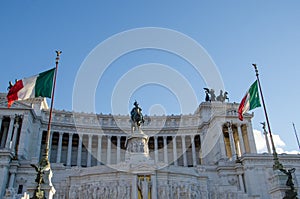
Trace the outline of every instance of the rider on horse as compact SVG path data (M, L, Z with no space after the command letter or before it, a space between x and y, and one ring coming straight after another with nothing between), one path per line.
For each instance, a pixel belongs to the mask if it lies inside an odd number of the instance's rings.
M137 105L139 105L136 100L134 103L134 107L135 106L131 111L131 115L132 129L134 132L135 128L138 128L138 130L143 122L144 124L144 119L142 113L142 109Z

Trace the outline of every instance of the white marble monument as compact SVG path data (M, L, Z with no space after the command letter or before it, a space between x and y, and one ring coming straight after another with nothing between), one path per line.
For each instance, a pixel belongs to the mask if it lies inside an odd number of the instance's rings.
M110 198L129 199L149 198L154 199L225 199L281 199L289 189L287 185L288 176L277 170L273 170L273 155L269 153L257 154L251 121L253 114L246 114L243 121L239 121L237 113L238 104L218 101L211 102L202 102L199 107L195 107L195 112L187 115L145 116L143 126L132 125L131 115L120 115L81 113L62 110L54 110L50 138L50 152L49 157L53 174L52 183L55 190L53 199L106 199ZM0 198L10 199L31 198L36 185L36 171L29 164L37 164L40 160L45 147L45 142L49 110L45 99L37 99L30 101L16 101L10 109L7 108L6 94L0 93ZM294 188L299 194L300 170L300 155L278 154L279 160L287 170L295 168L295 172L291 173Z

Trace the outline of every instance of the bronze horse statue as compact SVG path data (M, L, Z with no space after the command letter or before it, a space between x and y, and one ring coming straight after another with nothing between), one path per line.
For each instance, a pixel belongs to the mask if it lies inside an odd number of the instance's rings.
M142 113L142 109L137 105L139 105L136 100L134 103L134 107L135 106L131 111L131 122L132 132L134 132L137 128L138 130L143 122L144 124L144 119Z

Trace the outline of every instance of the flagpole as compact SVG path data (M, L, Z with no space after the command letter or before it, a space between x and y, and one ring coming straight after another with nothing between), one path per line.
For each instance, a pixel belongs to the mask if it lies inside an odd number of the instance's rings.
M270 137L272 148L273 154L273 158L274 162L273 169L283 169L283 166L279 161L275 146L273 139L273 138L271 130L269 121L267 112L266 107L264 100L264 99L260 82L258 71L256 64L252 64L254 67L256 74L257 80L259 87L259 89L262 101L264 111L267 124Z
M297 143L300 150L300 145L298 135L296 130L295 125L296 124L292 123L293 125L294 131L297 141Z
M52 89L51 102L49 116L46 138L46 146L42 157L38 165L31 164L31 166L35 168L37 175L35 181L37 184L36 188L34 191L33 197L30 199L45 199L45 191L44 189L43 191L41 186L44 182L43 179L44 171L49 171L51 172L49 157L49 148L50 140L51 124L52 114L54 99L54 95L56 83L57 70L58 70L59 57L62 52L60 51L56 51L57 56L56 57L56 63ZM49 183L51 183L51 177L49 177ZM49 195L49 199L52 199L52 195L51 198Z
M59 62L60 58L61 51L56 51L56 64L55 69L54 80L52 89L51 102L49 114L48 126L47 127L46 145L44 156L44 161L43 159L45 165L40 164L42 165L40 166L50 166L49 156L50 140L51 127L52 115L54 100L54 96L56 84L56 79L58 67Z

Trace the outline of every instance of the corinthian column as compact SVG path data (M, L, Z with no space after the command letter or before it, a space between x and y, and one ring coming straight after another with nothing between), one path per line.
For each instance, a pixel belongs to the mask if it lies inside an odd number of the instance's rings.
M67 166L71 166L72 151L72 143L73 135L71 132L69 135L68 145L68 149L67 162Z
M51 130L50 134L49 145L49 153L48 151L49 155L48 153L49 163L51 159L52 143L53 133Z
M117 136L117 165L120 161L120 142L121 136Z
M185 167L187 166L187 162L186 149L185 137L183 134L181 137L182 141L182 145L183 159L183 163Z
M177 145L176 140L177 142L176 137L177 136L172 136L173 144L173 151L174 165L177 166L178 166L177 155Z
M92 136L94 136L89 134L88 137L88 144L87 159L87 167L91 167L91 160L92 146Z
M83 135L82 134L78 134L79 138L78 143L78 147L77 162L77 166L81 167L81 161L82 147L82 141Z
M10 144L12 136L12 135L14 124L15 119L14 116L10 116L10 122L8 132L6 143L5 147L8 148L10 148Z
M107 164L111 164L111 136L107 136Z
M59 163L60 163L61 159L62 144L63 132L59 132L59 136L58 147L57 154L57 158L56 162Z
M167 141L167 136L163 136L164 151L164 161L167 165L168 163L168 156Z
M195 136L193 135L190 136L192 148L192 152L193 166L195 167L197 165L196 156L195 144L194 140Z
M231 123L229 122L227 123L228 127L228 131L230 140L230 144L232 155L232 160L236 160L236 151L235 144L234 140L233 133L231 126Z
M97 165L101 165L101 160L102 146L102 135L98 135L98 143L97 158Z
M18 135L19 125L17 122L14 126L14 131L12 140L12 144L11 148L14 153L16 150L16 144Z
M241 153L242 154L246 153L245 152L245 147L243 138L241 128L241 124L238 124L237 126L239 138Z
M158 161L158 145L157 138L158 140L157 136L154 136L154 146L155 160L156 164Z

